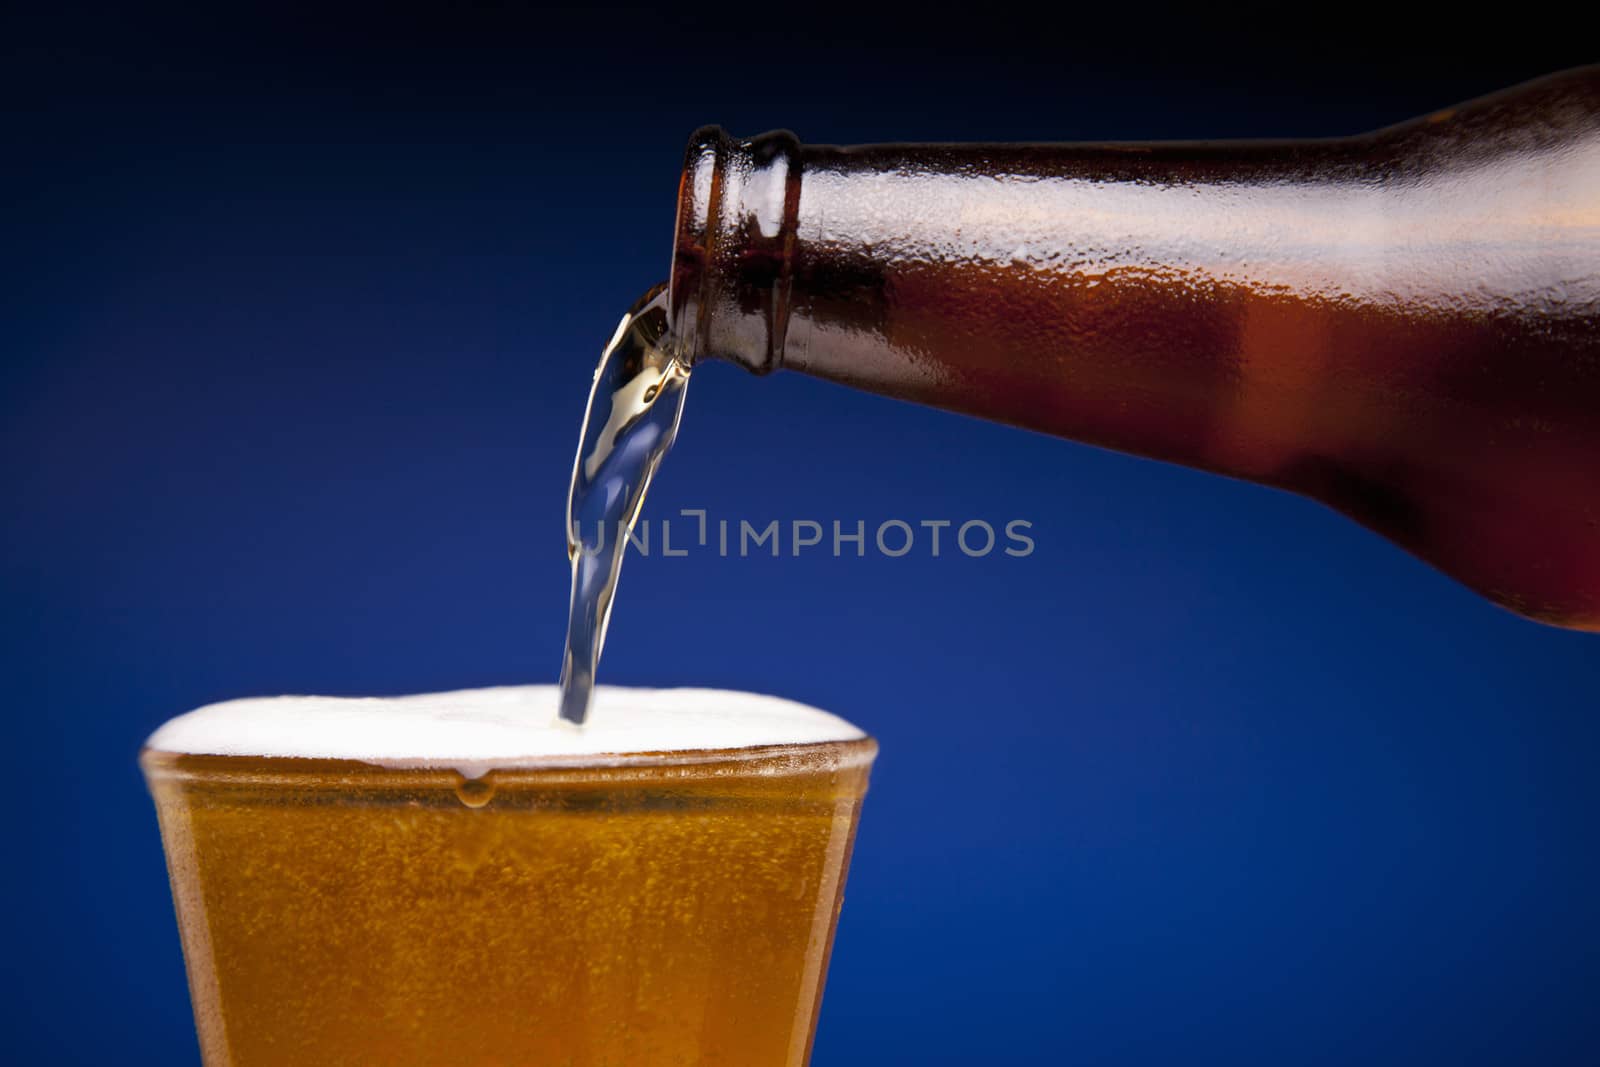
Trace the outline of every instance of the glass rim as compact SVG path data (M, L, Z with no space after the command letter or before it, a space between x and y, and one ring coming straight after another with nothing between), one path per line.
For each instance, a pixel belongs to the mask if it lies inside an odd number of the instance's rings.
M654 780L748 777L776 778L788 775L868 769L875 760L879 747L875 739L866 734L858 738L732 748L503 758L488 760L443 759L375 762L344 758L265 756L250 754L184 753L144 746L137 757L147 781L189 781L300 788L391 785L456 787L464 782L491 779L498 785L615 782L646 778Z

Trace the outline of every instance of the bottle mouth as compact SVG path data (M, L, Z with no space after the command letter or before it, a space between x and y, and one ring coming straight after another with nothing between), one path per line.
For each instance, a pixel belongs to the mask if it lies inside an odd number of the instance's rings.
M694 133L687 148L680 183L669 299L669 321L691 363L703 357L727 359L760 374L780 366L787 321L800 188L799 143L792 133L777 130L749 140L735 140L719 127L708 126Z

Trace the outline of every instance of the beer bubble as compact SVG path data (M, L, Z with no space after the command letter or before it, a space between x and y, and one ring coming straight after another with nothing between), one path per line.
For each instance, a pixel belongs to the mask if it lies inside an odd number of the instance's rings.
M475 809L485 807L492 799L495 792L495 784L488 775L470 778L462 777L455 787L455 794L464 806Z

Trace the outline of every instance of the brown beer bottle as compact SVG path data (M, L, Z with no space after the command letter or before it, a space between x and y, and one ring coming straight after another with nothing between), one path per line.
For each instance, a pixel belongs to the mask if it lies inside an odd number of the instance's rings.
M708 127L691 141L681 181L670 297L671 324L691 358L726 358L761 374L782 367L909 400L1292 490L1341 510L1512 611L1555 625L1600 631L1600 66L1566 72L1375 133L1340 139L1214 143L805 146L783 131L740 142Z

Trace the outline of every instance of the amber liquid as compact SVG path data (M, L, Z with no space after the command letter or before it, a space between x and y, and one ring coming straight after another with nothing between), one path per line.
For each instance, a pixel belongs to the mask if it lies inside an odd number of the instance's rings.
M497 770L469 782L453 771L394 771L351 762L143 754L164 837L205 1064L215 1067L383 1065L399 1067L699 1065L780 1066L806 1063L860 803L875 745L867 741L636 758L623 766Z
M615 592L628 542L657 468L674 442L686 395L689 367L677 358L674 341L667 333L664 286L658 286L642 296L624 317L601 355L584 417L570 485L567 510L567 550L572 573L568 629L560 677L562 718L580 726L586 719Z

